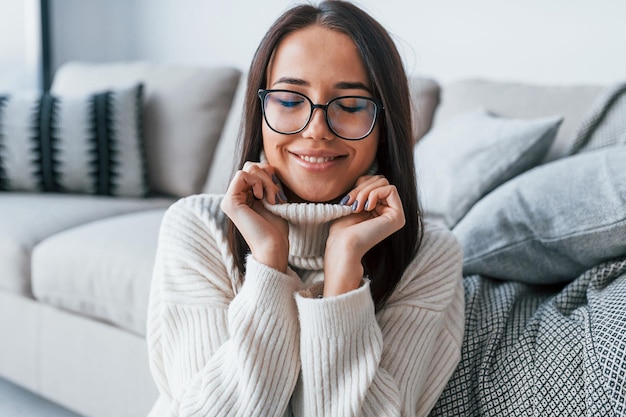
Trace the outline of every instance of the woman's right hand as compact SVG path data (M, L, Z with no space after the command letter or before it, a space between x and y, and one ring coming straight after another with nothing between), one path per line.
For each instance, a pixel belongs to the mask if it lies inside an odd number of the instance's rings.
M261 201L264 197L270 204L275 204L285 200L284 195L278 185L278 181L271 166L266 164L251 162L246 162L242 170L237 172L230 183L221 205L222 210L231 220L240 232L250 248L252 254L257 261L282 272L286 272L287 268L289 247L288 236L288 226L285 220L268 212L263 206Z

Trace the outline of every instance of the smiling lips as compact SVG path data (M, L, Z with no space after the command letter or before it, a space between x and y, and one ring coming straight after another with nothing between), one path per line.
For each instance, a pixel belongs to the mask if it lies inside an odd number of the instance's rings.
M310 151L307 150L303 151L289 151L289 153L299 161L299 165L303 168L310 171L319 172L325 171L338 166L337 163L341 160L345 159L348 155L338 154L336 152L316 150Z
M337 158L335 157L317 157L302 155L298 155L300 159L310 163L323 163L335 160Z

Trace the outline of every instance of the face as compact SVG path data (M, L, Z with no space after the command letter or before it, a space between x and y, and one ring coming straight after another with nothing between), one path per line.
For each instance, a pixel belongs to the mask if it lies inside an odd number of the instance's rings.
M378 121L371 134L362 140L352 141L341 139L329 129L323 109L315 109L308 125L299 133L287 135L278 133L269 128L264 120L262 129L264 150L269 164L274 167L290 201L328 202L339 199L352 189L358 177L364 175L375 159L379 138ZM360 56L352 39L345 34L319 26L311 26L289 34L279 44L268 67L267 89L283 89L305 94L314 104L325 104L336 97L354 95L372 97L371 84Z

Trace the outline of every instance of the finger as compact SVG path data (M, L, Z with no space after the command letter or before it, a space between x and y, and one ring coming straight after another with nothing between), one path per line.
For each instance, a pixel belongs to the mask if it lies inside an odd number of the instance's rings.
M225 194L230 197L234 197L238 196L243 197L247 200L250 193L256 198L261 199L263 195L263 187L260 179L250 173L240 170L234 176Z
M371 196L377 199L380 203L376 206L376 210L370 213L370 218L362 224L367 224L367 228L370 239L370 243L368 247L372 247L389 236L402 228L406 223L401 201L398 193L396 187L392 185L389 185L384 187L378 188L371 193L377 196Z
M390 185L388 181L384 176L373 176L362 182L349 194L354 195L354 200L352 204L352 208L354 212L359 212L362 210L372 211L378 203L376 195L371 195L373 190Z
M278 190L278 194L277 195L278 199L282 201L284 203L288 202L288 200L284 192L284 190L281 182L275 172L272 176L273 183L275 184Z
M255 192L255 197L262 199L264 194L267 201L274 205L282 201L286 201L286 198L283 193L273 167L269 165L260 163L246 162L244 165L243 170L257 177L260 181L262 194L260 198Z
M393 185L388 185L383 187L377 188L370 193L369 197L371 201L377 201L377 205L373 208L379 216L385 216L400 228L405 224L404 212L401 200L397 188Z
M364 211L348 216L342 217L334 221L331 225L331 234L352 240L356 245L357 250L361 250L365 253L378 243L399 230L404 226L405 222L404 212L397 191L394 192L395 187L390 185L384 189L377 189L375 193L380 193L379 197L381 202L375 211L370 212Z
M383 215L367 220L367 225L370 238L370 246L371 248L402 228L405 223L403 213L401 212L396 216L383 216Z
M358 178L356 182L355 187L351 190L341 199L340 204L344 205L348 205L352 206L353 210L359 209L360 210L363 205L365 200L358 198L359 191L370 184L375 183L385 178L381 175L377 175L375 176L362 176Z

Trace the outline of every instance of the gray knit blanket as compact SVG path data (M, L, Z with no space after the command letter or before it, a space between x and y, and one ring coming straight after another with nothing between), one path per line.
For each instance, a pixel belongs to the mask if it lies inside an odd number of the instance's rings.
M626 258L602 264L587 271L564 288L549 288L514 282L502 282L478 276L465 277L466 315L466 327L461 361L432 412L433 416L626 416Z

